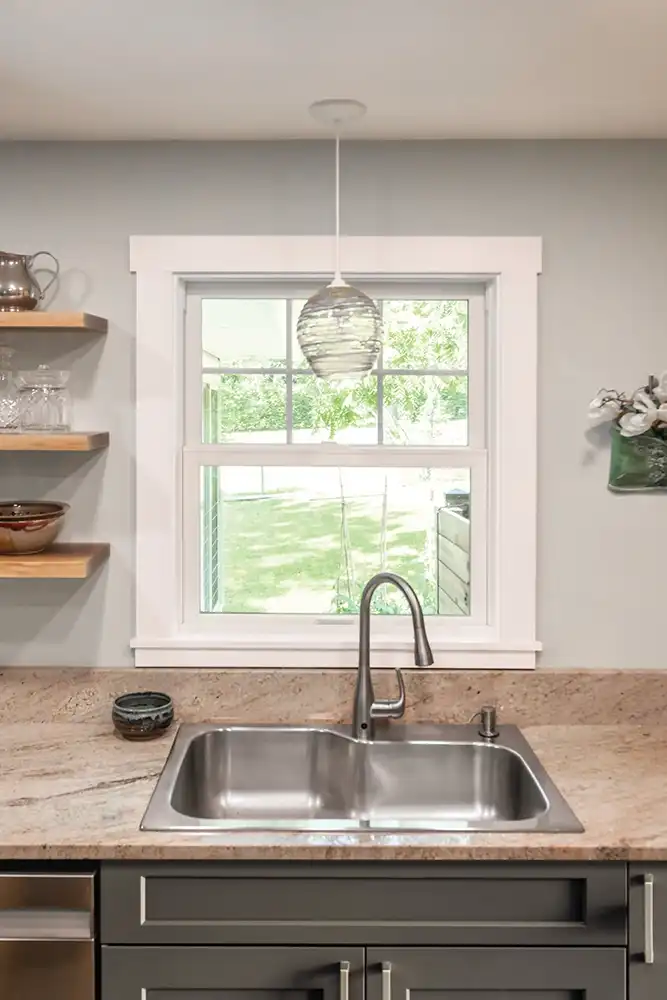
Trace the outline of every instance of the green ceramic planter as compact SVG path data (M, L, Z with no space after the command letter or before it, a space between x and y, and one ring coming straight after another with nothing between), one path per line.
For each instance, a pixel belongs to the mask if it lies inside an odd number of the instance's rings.
M650 432L634 437L623 437L615 425L611 432L611 458L609 478L609 489L622 492L629 491L667 490L667 439Z

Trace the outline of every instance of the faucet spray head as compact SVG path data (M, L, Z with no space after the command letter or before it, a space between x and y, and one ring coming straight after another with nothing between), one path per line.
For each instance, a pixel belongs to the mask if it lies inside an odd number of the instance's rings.
M422 667L434 664L434 658L426 633L424 626L415 628L415 664Z

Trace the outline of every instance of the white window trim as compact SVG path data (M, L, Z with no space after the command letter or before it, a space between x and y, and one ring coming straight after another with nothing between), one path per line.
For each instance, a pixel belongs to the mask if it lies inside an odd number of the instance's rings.
M135 664L142 667L175 666L353 666L357 635L335 636L328 628L322 638L268 632L255 637L188 633L184 623L182 548L183 498L182 490L184 307L186 283L216 278L277 280L333 271L333 246L330 237L136 236L130 239L130 267L136 274L136 374L137 396L136 431L136 596ZM436 667L529 668L535 665L536 547L537 288L542 252L540 237L343 237L341 253L348 272L409 281L428 279L483 282L487 290L487 334L489 338L488 444L490 459L487 472L490 515L486 529L492 553L488 583L489 624L458 629L459 635L433 641ZM401 640L377 630L373 643L377 665L410 665L411 629L408 621Z

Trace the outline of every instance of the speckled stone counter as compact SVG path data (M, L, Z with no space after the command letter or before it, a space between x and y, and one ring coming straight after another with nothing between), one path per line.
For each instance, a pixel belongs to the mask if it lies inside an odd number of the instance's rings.
M140 821L168 753L176 730L156 742L133 745L115 736L106 721L4 722L0 726L0 859L315 859L487 860L667 860L667 735L661 725L559 725L523 727L524 733L586 829L583 834L389 834L315 835L256 833L231 833L193 836L139 831Z

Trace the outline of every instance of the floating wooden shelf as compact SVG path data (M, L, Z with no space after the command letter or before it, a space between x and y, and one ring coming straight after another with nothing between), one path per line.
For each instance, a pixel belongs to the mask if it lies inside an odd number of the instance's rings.
M108 328L108 320L96 315L83 312L53 312L25 311L23 312L0 312L0 329L58 330L78 330L96 333L106 333Z
M0 451L25 452L41 451L58 452L89 452L99 450L108 447L109 439L109 432L32 433L0 432Z
M44 552L31 555L0 555L0 579L85 579L91 576L99 566L109 558L110 547L109 543L66 543L54 545Z

